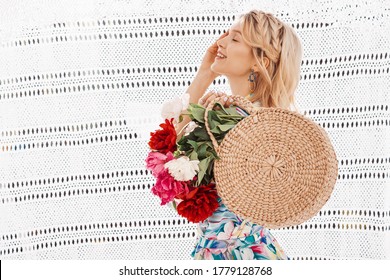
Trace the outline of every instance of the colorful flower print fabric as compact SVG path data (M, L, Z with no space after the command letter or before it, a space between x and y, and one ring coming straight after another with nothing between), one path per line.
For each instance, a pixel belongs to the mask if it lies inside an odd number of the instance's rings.
M243 219L231 212L227 208L222 202L221 198L218 197L219 206L212 215L202 222L198 223L198 234L195 246L191 254L195 260L278 260L288 260L290 259L270 232L270 231L262 226Z

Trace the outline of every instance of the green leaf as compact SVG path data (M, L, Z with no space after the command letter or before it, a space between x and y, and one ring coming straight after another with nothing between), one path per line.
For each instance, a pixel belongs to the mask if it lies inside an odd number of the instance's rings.
M180 142L180 144L185 142L185 140L186 140L184 135L181 135L183 136L179 139L180 140L175 143L179 144Z
M218 126L216 127L215 127L209 131L211 131L211 133L216 134L220 134L222 132L219 128Z
M202 159L206 157L206 150L208 146L206 145L201 145L197 151L199 158Z
M244 118L244 116L238 115L221 115L220 114L219 119L223 121L230 120L240 120Z
M199 127L195 128L193 132L195 133L193 135L199 139L197 140L210 141L210 138L207 132L205 127Z
M218 121L219 122L223 121L223 118L219 117L222 115L220 114L216 113L212 116L212 120L214 121Z
M196 151L194 150L193 150L188 157L191 159L189 160L198 160L198 155Z
M192 109L193 108L204 109L205 111L205 107L197 103L190 103Z
M214 106L218 106L225 114L229 114L228 113L226 110L226 109L221 103L217 102L216 102Z
M180 152L181 151L177 150L173 152L173 156L177 158L180 154Z
M199 166L199 171L197 177L198 177L197 181L197 185L199 186L205 174L209 164L210 160L210 158L208 157L200 161Z
M194 120L195 120L201 123L204 123L204 117L205 109L203 108L193 108L191 112Z
M218 128L223 131L227 131L231 129L236 125L234 124L227 124L223 125L219 125Z
M217 114L215 111L209 111L208 114L208 122L210 129L213 129L214 128L216 124L216 120L218 119Z
M198 143L196 141L192 140L188 140L188 142L195 150L198 149Z
M214 120L213 119L214 114L215 116L215 112L213 111L209 111L207 116L207 120L209 125L210 130L214 129L216 125ZM206 130L206 127L205 128Z

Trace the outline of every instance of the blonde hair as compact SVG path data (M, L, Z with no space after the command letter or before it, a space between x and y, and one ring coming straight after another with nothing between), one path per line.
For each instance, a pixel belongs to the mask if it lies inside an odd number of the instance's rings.
M239 20L242 21L243 32L242 36L244 41L252 47L253 54L259 67L259 72L254 72L256 77L255 82L255 88L252 96L247 98L252 102L259 101L262 107L277 107L292 110L291 104L298 111L295 99L295 92L300 79L300 69L302 57L302 46L299 38L293 28L283 22L271 14L258 10L252 10L247 13L239 15ZM270 61L267 69L263 62L263 57L267 57Z

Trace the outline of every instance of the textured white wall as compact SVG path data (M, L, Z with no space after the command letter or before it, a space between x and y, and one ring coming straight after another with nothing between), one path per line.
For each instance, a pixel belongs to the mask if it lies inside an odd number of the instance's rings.
M224 31L228 29L238 15L254 8L271 12L294 27L302 40L304 50L301 79L297 95L297 102L302 112L325 128L334 145L339 162L339 176L332 197L317 215L302 225L271 231L292 259L390 259L390 197L389 193L390 137L389 109L390 67L390 10L387 1L160 1L0 1L0 259L188 259L195 243L196 225L188 223L167 206L161 208L158 198L150 193L155 179L145 170L144 163L148 150L149 132L157 129L160 122L160 105L164 100L183 93L193 79L206 48ZM210 88L229 91L227 80L220 76Z

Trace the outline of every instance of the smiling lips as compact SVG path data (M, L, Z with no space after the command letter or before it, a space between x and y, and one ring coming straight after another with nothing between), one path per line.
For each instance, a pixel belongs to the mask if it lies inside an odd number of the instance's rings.
M226 57L222 52L218 51L217 54L218 57L222 58L226 58Z

